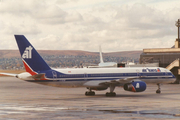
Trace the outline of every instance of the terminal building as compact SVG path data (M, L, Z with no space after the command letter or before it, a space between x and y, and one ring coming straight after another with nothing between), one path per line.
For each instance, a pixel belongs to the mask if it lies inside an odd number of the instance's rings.
M176 25L178 28L178 37L175 41L175 45L171 48L163 48L147 49L143 49L143 53L140 56L140 61L139 59L140 64L154 63L158 63L159 65L159 67L163 67L168 69L169 70L176 76L177 80L178 81L175 81L179 83L180 79L180 42L179 31L180 23L180 19L178 19L177 23L176 21Z

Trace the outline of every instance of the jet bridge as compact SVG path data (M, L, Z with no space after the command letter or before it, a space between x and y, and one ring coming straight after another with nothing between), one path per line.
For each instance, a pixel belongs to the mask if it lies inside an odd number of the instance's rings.
M165 68L169 70L176 76L176 79L177 77L176 83L179 83L179 80L177 79L180 79L180 60L178 59L175 60Z

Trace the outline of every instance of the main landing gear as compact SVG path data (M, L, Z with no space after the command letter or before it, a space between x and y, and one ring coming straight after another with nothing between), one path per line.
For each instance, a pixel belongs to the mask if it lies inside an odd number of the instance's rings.
M115 91L114 93L115 85L112 84L108 87L110 88L110 92L107 92L106 95L108 97L115 97L116 95ZM90 90L88 91L86 91L85 94L87 96L94 96L95 94L95 92L91 90L93 89L91 88L86 88Z
M116 95L116 93L114 92L107 92L106 95L108 97L115 97Z
M85 94L87 96L94 96L95 94L95 92L90 89L88 90L90 91L86 91Z
M157 84L158 88L156 91L157 94L160 94L161 92L160 83Z
M117 93L113 92L115 88L115 85L112 85L111 83L110 88L110 92L107 92L106 95L108 97L115 97L117 95L115 94Z

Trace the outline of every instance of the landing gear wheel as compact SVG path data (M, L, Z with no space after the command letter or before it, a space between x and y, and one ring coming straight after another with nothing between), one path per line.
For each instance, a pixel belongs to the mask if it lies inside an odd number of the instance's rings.
M115 97L116 95L116 93L114 92L107 92L106 95L108 97Z
M160 90L156 90L156 93L159 94L162 92Z
M89 91L85 92L85 95L88 96L94 96L95 94L95 92L93 91Z

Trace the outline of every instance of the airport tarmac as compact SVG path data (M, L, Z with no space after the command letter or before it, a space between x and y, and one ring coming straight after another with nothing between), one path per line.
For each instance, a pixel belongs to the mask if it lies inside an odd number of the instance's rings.
M157 85L147 85L146 91L141 93L136 93L125 91L121 87L117 87L115 90L118 96L114 97L106 97L104 93L109 92L109 89L105 91L96 91L96 96L85 96L84 94L87 88L61 88L46 86L28 82L11 77L0 77L0 120L8 120L6 119L14 120L29 120L33 119L70 120L83 120L81 119L90 120L118 120L120 119L127 120L131 119L136 120L140 120L163 119L161 120L170 119L180 119L180 85L176 84L165 84L161 86L162 94L156 94Z

